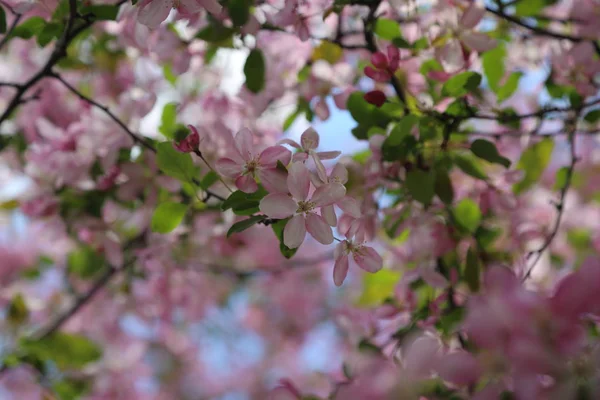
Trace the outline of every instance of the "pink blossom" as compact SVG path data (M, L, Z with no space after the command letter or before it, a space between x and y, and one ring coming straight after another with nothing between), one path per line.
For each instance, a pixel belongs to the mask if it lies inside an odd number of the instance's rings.
M301 145L290 139L284 139L279 142L281 144L287 144L299 150L299 152L294 153L292 160L295 162L298 161L303 161L307 160L309 156L314 160L319 176L324 182L327 178L326 171L324 166L321 160L327 160L335 158L342 153L338 151L316 152L317 147L318 148L320 139L318 133L312 128L308 128L301 134Z
M330 244L334 241L331 228L322 216L316 213L317 209L338 202L345 194L346 190L342 184L335 182L323 185L316 189L309 199L309 193L311 185L309 171L302 162L295 162L290 166L287 181L287 186L291 197L284 193L272 193L263 198L260 203L260 210L271 218L286 218L292 216L286 225L284 231L284 244L291 248L298 248L303 242L307 231L319 242L323 244Z
M179 151L185 153L189 153L197 151L199 147L200 141L200 136L198 131L193 125L188 125L188 128L193 132L178 143L174 143L174 147Z
M234 179L236 187L242 191L249 193L254 192L259 188L255 180L258 177L265 188L270 192L278 192L285 191L285 182L286 176L284 171L278 169L277 165L278 161L285 165L289 164L291 157L291 152L287 149L280 145L268 147L259 153L253 142L253 137L252 133L249 129L245 128L237 133L235 137L235 148L230 151L231 158L222 158L217 161L216 168L221 175Z
M317 174L311 172L311 181L316 188L328 183L338 183L345 185L348 180L348 170L341 164L339 163L335 165L328 178L323 182ZM347 195L342 198L342 199L335 203L343 211L355 218L359 218L361 215L360 205L357 200ZM334 204L321 207L321 214L328 223L334 228L337 224L337 217L335 213Z
M362 243L356 243L351 239L342 240L336 247L335 252L335 263L333 273L334 282L337 286L341 286L347 275L349 267L349 255L352 255L353 259L360 268L368 272L374 273L380 270L383 266L383 260L381 257L372 247L366 246Z
M167 18L172 8L184 15L191 15L205 9L210 13L217 14L221 12L222 6L215 0L142 0L139 5L139 13L138 18L139 22L151 28L156 28Z

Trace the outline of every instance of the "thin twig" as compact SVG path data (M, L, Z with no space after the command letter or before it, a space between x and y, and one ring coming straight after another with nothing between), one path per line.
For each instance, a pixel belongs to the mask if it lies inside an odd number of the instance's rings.
M529 260L533 255L535 258L525 274L523 278L523 282L528 279L536 265L540 260L545 250L547 250L552 243L558 232L564 212L565 204L565 200L567 193L570 188L576 164L578 160L575 147L576 132L577 120L579 116L579 112L571 122L572 126L569 130L568 144L570 151L570 163L567 167L565 181L560 191L559 200L555 205L557 213L555 222L550 233L543 244L540 248L527 254L526 259Z

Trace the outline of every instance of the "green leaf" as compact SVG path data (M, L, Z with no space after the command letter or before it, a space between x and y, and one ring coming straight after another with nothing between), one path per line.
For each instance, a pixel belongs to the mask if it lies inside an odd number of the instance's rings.
M515 8L515 13L519 16L532 16L539 15L540 11L546 6L547 0L528 0L526 1L518 1Z
M42 47L44 47L54 39L60 37L63 28L60 24L54 23L49 23L37 34L37 43Z
M500 155L494 143L483 139L477 139L472 143L470 148L474 155L480 158L492 163L496 163L502 165L506 168L509 168L511 164L510 160Z
M246 193L238 190L232 193L221 205L222 212L231 208L236 215L250 215L259 211L259 203L261 199L269 193L261 186L255 193Z
M68 379L64 379L57 382L52 385L53 392L58 396L60 400L73 400L80 399L84 396L89 392L91 386L89 381L84 379L74 379L70 378Z
M495 92L497 92L499 84L505 73L505 64L506 50L503 44L500 44L493 49L486 51L482 56L482 63L485 76L490 87Z
M517 168L523 170L525 175L521 182L518 183L513 186L513 190L516 195L527 190L536 182L540 179L550 160L554 147L554 142L552 139L546 138L532 145L522 153L521 157L517 165Z
M3 7L1 5L0 7L0 33L2 34L6 33L7 29L6 14Z
M243 70L246 78L246 86L252 93L257 93L264 89L266 78L266 71L264 55L260 49L253 49L246 60Z
M435 193L435 175L432 173L420 170L410 170L406 175L405 185L412 198L422 203L427 206L431 203Z
M472 200L467 198L460 201L456 206L453 211L453 215L458 224L464 228L471 233L475 233L480 223L482 218L482 214L480 209L478 205Z
M98 360L102 354L101 349L92 341L84 336L57 332L48 336L38 340L26 338L22 340L21 347L26 353L35 357L41 360L48 360L53 362L61 369L79 369L90 363Z
M261 215L256 215L258 216L253 216L247 219L240 221L236 223L231 226L227 233L228 239L232 234L241 232L253 226L259 222L265 219L265 216Z
M67 261L67 271L70 273L75 274L84 279L88 279L97 275L106 265L106 260L102 255L89 246L83 246L68 254Z
M500 86L497 92L497 99L499 103L502 102L512 96L518 87L519 82L522 75L522 73L518 72L513 72L509 77L504 85Z
M229 16L234 25L239 27L245 25L249 19L250 15L250 7L251 3L247 0L229 0L227 7Z
M284 244L283 239L283 235L284 229L287 223L291 218L287 218L279 221L271 225L274 232L280 243L280 251L283 256L288 259L294 256L298 249L298 248L291 249Z
M209 171L202 179L200 182L200 187L204 190L206 190L210 188L214 183L218 181L219 178L217 174L213 171Z
M400 48L404 48L408 49L414 47L402 37L396 37L392 40L392 44L397 47Z
M393 295L394 289L401 277L401 273L399 272L386 269L383 269L374 274L364 274L363 281L363 291L357 302L359 306L371 307L380 305L387 298Z
M14 325L20 325L27 321L29 315L29 311L26 304L24 299L21 293L17 293L12 299L8 306L6 319L7 318L8 322Z
M154 212L151 222L151 228L153 232L164 234L171 232L181 223L188 209L187 205L180 203L170 202L166 202L159 205Z
M569 167L564 166L559 169L556 174L555 182L554 186L554 190L562 190L566 185L569 171Z
M476 250L470 247L467 252L466 260L466 264L464 272L464 278L469 287L472 292L478 292L480 285L480 264Z
M338 44L328 41L322 41L320 45L315 48L312 55L312 60L316 61L321 59L333 64L337 63L343 56L343 50Z
M448 97L458 97L463 96L477 89L481 82L481 76L477 73L469 71L454 76L445 82L442 88L442 95Z
M466 156L460 155L454 155L454 161L457 167L463 171L466 174L478 179L483 180L487 180L487 176L483 170L478 164L475 159Z
M401 36L401 32L399 23L391 19L383 18L378 18L375 24L374 33L383 39L392 40L397 37Z
M367 102L364 98L364 93L358 91L354 92L348 97L346 106L354 120L360 124L370 125L372 121L372 112L375 107Z
M161 171L168 175L183 181L191 181L196 173L191 155L188 153L182 153L173 148L172 142L161 142L156 145L157 151L157 164Z
M16 27L12 32L12 36L21 38L25 39L29 39L41 32L44 28L47 22L41 17L36 16L28 19Z
M600 109L596 109L589 112L585 115L584 120L589 123L593 124L599 121L600 119Z
M221 42L232 37L236 30L226 27L220 23L212 21L212 23L206 27L196 34L196 38L207 42L212 43Z
M178 103L172 102L165 105L161 117L161 124L159 127L159 132L169 139L173 139L176 125L177 111Z
M91 5L82 7L81 11L84 15L88 13L93 14L96 20L101 20L112 21L116 20L119 11L119 7L112 5L99 4L97 5Z
M453 186L447 171L440 168L435 171L435 194L446 204L452 204L454 197L454 193Z
M412 114L410 114L400 120L400 122L394 126L390 133L388 137L384 142L383 146L393 147L400 145L403 141L405 137L411 135L413 127L419 122L419 118Z

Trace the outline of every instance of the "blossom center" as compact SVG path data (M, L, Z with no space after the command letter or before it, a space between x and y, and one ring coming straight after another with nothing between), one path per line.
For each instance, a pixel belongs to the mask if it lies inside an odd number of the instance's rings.
M297 213L306 213L312 211L316 206L317 205L313 202L309 201L300 201L299 200L298 205Z
M259 164L258 160L254 159L246 163L246 166L245 166L247 173L254 173L258 168Z

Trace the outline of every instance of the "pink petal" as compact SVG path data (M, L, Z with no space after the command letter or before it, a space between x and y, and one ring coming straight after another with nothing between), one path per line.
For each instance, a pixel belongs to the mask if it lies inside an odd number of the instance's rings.
M178 11L184 15L192 15L192 14L200 12L203 8L201 4L200 5L199 0L179 0L179 6L177 7Z
M300 149L301 149L301 146L296 142L290 139L282 139L276 144L287 144L295 148Z
M339 151L326 151L324 152L316 152L317 157L321 160L326 160L333 159L339 156L342 153Z
M288 172L287 183L288 188L290 192L295 199L302 200L306 200L308 196L310 187L310 180L309 171L303 163L299 162L294 162L289 168Z
M397 70L399 66L400 58L400 53L398 48L392 45L388 45L387 50L388 57L389 61L389 68L393 71Z
M345 196L335 204L343 211L348 214L355 218L361 218L361 209L360 205L357 200L349 196Z
M330 205L322 207L320 211L321 215L330 226L335 227L337 224L337 217L335 213L334 207L333 205Z
M308 158L308 154L305 152L297 152L292 155L292 162L303 162L307 160Z
M338 258L336 258L334 267L333 272L333 276L334 282L336 286L341 286L343 283L347 275L349 267L349 260L347 255L342 255Z
M307 128L301 136L301 141L302 147L306 150L311 150L316 149L319 145L319 136L317 132L311 127Z
M306 230L319 242L326 245L333 243L333 235L331 227L327 223L321 216L313 213L308 213L306 217Z
M332 204L337 202L343 198L346 192L345 188L342 184L336 183L328 183L316 189L311 198L311 201L315 203L317 207L320 207ZM289 180L288 183L289 186Z
M209 13L214 14L218 14L222 11L222 7L217 0L194 0L200 3Z
M461 40L467 47L480 53L491 49L495 48L497 44L496 39L492 38L485 33L479 32L468 32L461 35Z
M258 188L258 186L254 178L251 174L247 174L245 175L240 176L235 180L235 184L238 189L246 193L255 193Z
M247 128L243 128L236 134L235 139L236 147L239 152L244 160L248 161L252 160L253 156L253 151L254 147L253 142L253 135L251 131Z
M371 247L366 246L362 246L359 251L353 252L353 258L359 267L368 272L374 273L380 270L383 265L383 261L380 255Z
M481 373L480 368L475 358L471 354L464 351L460 351L454 353L448 354L442 357L437 364L437 368L436 369L441 378L451 383L462 386L476 383L479 379L480 373Z
M435 288L443 288L447 287L448 283L447 279L442 275L431 268L423 267L420 271L421 278L429 285Z
M321 186L325 183L327 183L328 182L323 182L317 174L311 171L310 172L310 178L311 182L315 188L317 188Z
M276 168L270 168L264 169L260 168L257 173L261 183L269 193L288 193L287 178L287 174L283 171Z
M271 146L262 151L259 157L259 165L266 167L277 167L277 161L281 161L284 166L288 165L290 161L292 156L291 151L282 146L279 145L275 146Z
M285 218L294 214L298 207L296 202L286 194L280 193L273 193L275 194L270 194L263 198L260 203L259 208L263 213L272 218Z
M379 51L371 55L370 61L376 68L381 69L387 69L388 65L388 60L386 55Z
M462 28L467 29L471 29L478 25L484 15L486 11L484 8L475 3L472 3L462 16L459 23Z
M322 98L319 98L316 104L314 109L315 113L320 120L324 121L328 119L330 115L330 111L328 106L325 100L321 97Z
M451 74L463 68L465 63L462 48L459 41L455 39L450 39L444 46L440 48L436 48L435 53L436 58L441 64L445 72L451 73Z
M303 243L306 233L306 224L305 219L303 215L298 214L288 221L284 229L284 244L288 247L293 249L299 247Z
M353 91L352 89L347 89L342 92L337 94L333 94L333 99L335 104L338 109L345 110L347 107L347 101L350 95Z
M277 387L271 391L269 395L268 400L298 400L299 398L291 391L287 388L283 387Z
M168 16L172 8L172 0L149 0L139 4L138 21L142 24L152 28L158 27Z
M327 182L327 175L326 170L323 164L316 154L315 153L311 151L311 155L316 166L317 172L319 177L323 182Z
M376 70L369 66L367 66L364 70L366 76L372 79L377 82L384 83L388 82L391 78L391 77L390 73L384 70Z
M330 175L330 178L334 178L336 182L338 182L342 184L345 184L348 180L348 172L345 166L340 163L339 163L334 166L334 167Z
M215 167L218 173L224 176L231 178L235 178L242 174L243 170L243 166L228 158L221 158L216 162Z

